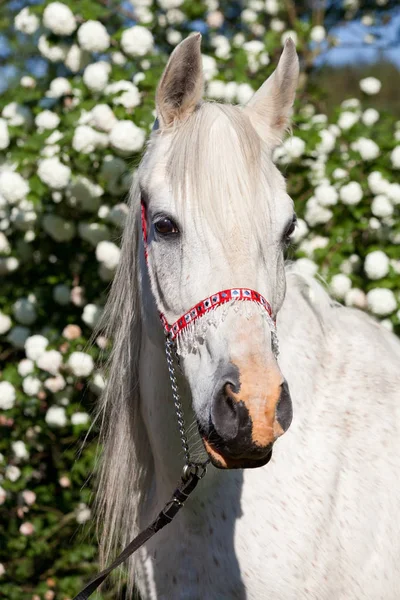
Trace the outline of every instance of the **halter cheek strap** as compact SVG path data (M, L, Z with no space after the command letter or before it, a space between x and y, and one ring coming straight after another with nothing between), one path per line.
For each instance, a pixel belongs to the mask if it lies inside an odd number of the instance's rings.
M217 307L232 301L243 301L254 302L263 308L267 312L269 319L268 319L273 337L273 348L276 356L278 352L277 348L276 327L271 306L264 296L251 289L245 288L230 288L216 293L201 301L191 308L172 324L169 324L167 319L161 311L159 315L167 338L173 341L191 324ZM147 229L146 206L142 201L141 206L141 223L143 239L145 260L148 264L148 238Z

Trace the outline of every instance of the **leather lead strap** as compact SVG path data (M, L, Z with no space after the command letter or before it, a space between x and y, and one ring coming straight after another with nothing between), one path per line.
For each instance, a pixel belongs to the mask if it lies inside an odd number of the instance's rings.
M190 494L196 487L201 477L198 475L197 472L189 472L185 480L182 479L181 485L175 490L170 501L164 507L153 522L134 539L129 544L109 567L102 571L95 577L75 596L73 600L86 600L103 582L111 572L121 564L151 538L157 532L171 522L182 507Z

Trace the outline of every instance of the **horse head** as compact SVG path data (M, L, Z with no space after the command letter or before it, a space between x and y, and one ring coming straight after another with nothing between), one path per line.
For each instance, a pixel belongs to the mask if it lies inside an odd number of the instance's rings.
M288 125L298 78L298 60L293 40L287 41L277 67L245 107L203 102L203 76L199 34L193 34L179 45L172 54L158 86L156 100L158 125L153 132L138 174L144 218L147 264L143 265L144 280L148 275L153 298L166 323L176 323L183 314L188 322L177 341L182 371L190 388L194 413L206 449L214 465L223 468L257 467L267 463L271 456L273 442L288 429L292 418L292 408L289 390L284 376L279 367L273 345L273 323L283 302L285 292L284 249L295 225L294 205L286 192L284 179L272 161L272 150L279 144ZM190 310L205 301L212 302L223 291L247 290L266 300L269 312L257 302L235 302L234 297L192 321Z

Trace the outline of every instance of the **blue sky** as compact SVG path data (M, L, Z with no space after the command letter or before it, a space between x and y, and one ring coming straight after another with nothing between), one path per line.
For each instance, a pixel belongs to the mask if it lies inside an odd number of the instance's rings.
M340 45L327 51L318 59L317 64L319 66L326 64L341 66L352 64L371 63L375 62L381 58L388 60L400 68L400 6L391 12L391 21L383 27L366 27L359 21L352 21L331 30L330 33L338 37L340 41ZM369 33L376 34L376 39L373 44L368 44L363 42L364 37Z

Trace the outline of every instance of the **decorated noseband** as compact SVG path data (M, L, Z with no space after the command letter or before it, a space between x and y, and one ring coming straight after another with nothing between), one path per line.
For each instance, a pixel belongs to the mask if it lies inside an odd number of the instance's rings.
M164 330L166 337L173 341L190 325L200 318L219 306L230 302L243 301L252 302L257 304L265 310L267 314L267 319L271 330L272 338L272 346L274 354L278 356L278 343L276 331L276 325L272 315L272 308L268 301L262 295L255 291L247 288L230 288L216 293L201 301L190 309L171 325L168 322L164 314L160 312L159 314ZM148 263L147 224L145 203L141 202L141 222L144 248L144 252L146 263Z

